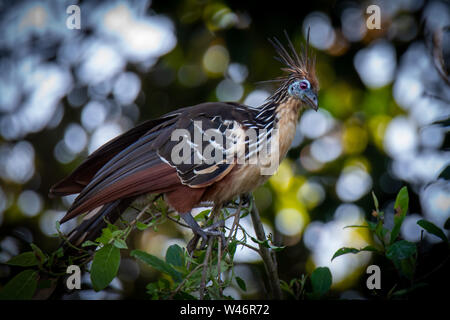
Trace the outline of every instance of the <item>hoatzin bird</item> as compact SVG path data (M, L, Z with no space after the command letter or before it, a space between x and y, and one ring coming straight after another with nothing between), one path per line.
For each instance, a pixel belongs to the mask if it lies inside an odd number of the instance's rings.
M212 202L216 205L223 204L237 196L250 192L267 180L271 175L262 174L263 161L239 161L250 159L250 154L261 154L264 161L275 155L277 165L285 157L294 137L298 119L302 109L309 107L318 111L318 82L315 72L315 59L308 51L309 33L306 45L298 55L287 35L289 52L275 37L272 42L278 54L277 60L283 63L286 75L276 80L280 82L278 89L259 107L252 107L233 102L209 102L176 110L154 120L148 120L110 141L94 152L66 178L53 186L48 193L53 196L62 196L79 193L67 213L60 222L63 223L81 214L86 213L82 223L66 237L72 244L79 245L86 240L94 240L106 225L105 219L113 224L125 209L135 201L147 198L149 194L163 194L167 202L191 228L198 239L202 238L204 244L209 236L224 236L219 230L201 229L190 213L193 207L204 202ZM256 140L275 141L264 154L247 135L252 130L256 132ZM181 146L188 148L183 162L175 157ZM231 146L218 142L222 136L227 141L232 140ZM185 141L183 145L173 137L175 133ZM200 140L192 139L197 133L201 135ZM205 152L209 147L211 157L205 156ZM240 151L241 157L236 156Z

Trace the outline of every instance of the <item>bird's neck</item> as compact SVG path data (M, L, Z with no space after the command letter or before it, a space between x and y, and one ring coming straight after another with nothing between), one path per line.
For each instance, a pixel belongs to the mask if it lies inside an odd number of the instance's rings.
M281 101L268 100L267 103L260 107L257 117L258 122L260 126L268 130L275 129L272 136L278 140L277 145L277 151L279 154L279 161L281 161L286 155L292 143L296 131L299 114L301 107L301 102L297 99L291 97L287 97Z
M290 122L297 123L299 115L299 112L301 108L301 102L297 99L291 97L276 105L275 110L274 110L276 117L277 121Z
M296 131L301 104L299 100L294 98L290 98L283 102L279 104L275 110L275 114L276 122L275 128L279 131L279 143L280 161L284 158L291 145L295 135Z

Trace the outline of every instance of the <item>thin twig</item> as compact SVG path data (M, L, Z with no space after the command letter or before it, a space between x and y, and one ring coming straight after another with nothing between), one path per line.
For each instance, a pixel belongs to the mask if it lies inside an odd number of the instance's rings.
M210 237L208 240L207 249L203 264L202 276L200 285L199 294L199 300L203 300L204 296L204 292L206 287L206 277L207 279L209 261L211 257L213 244L214 242L214 237ZM213 223L215 223L218 216L218 211L219 213L221 209L221 205L217 205L219 206L214 206L212 210L211 209L211 214L207 222L207 223L212 220Z
M252 250L253 250L258 253L260 252L258 248L255 247L243 242L239 242L239 244L248 248Z
M268 277L269 281L270 291L273 299L280 300L282 297L282 293L279 279L277 269L275 256L271 256L269 249L259 244L259 251L262 258L264 262L266 273ZM266 241L266 236L264 230L260 217L258 210L254 201L253 195L250 195L250 201L252 205L252 210L250 212L256 235L258 240L262 241Z
M167 214L167 218L173 222L178 224L179 225L183 227L191 229L190 228L190 226L179 221L174 218L173 218L168 215Z
M202 267L202 265L199 265L195 267L185 278L178 286L173 293L169 296L169 300L172 300L174 296L178 293L186 282L196 271Z
M222 246L222 238L220 237L218 237L218 280L217 278L218 282L220 296L224 295L223 294L222 284L221 277L221 264Z
M137 222L144 214L150 206L151 205L150 203L146 205L139 213L134 220L130 222L130 226L132 226L137 223Z
M231 241L231 239L235 238L235 236L237 232L237 227L239 223L240 219L240 213L242 206L243 200L241 196L240 199L239 204L237 210L234 214L234 220L232 226L230 230L229 236L227 242L227 248ZM233 234L234 232L234 236Z
M212 247L214 239L215 238L211 237L208 240L207 252L206 253L204 261L202 265L203 266L202 275L199 292L199 299L203 301L204 296L204 292L206 287L206 279L208 272L208 264L212 251Z
M194 253L194 249L192 252L188 253L190 258L189 260L188 258L187 266L186 266L188 270L190 268L191 262L193 258Z

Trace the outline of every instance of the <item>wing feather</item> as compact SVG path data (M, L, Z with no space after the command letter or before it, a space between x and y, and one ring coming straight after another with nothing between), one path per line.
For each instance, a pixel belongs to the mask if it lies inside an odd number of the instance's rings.
M156 127L160 126L169 120L176 118L176 115L168 115L167 117L163 117L155 120L149 120L144 122L132 129L113 139L95 151L79 166L67 177L50 188L49 196L63 196L81 192L83 188L87 185L102 167L116 155L122 151L128 146L133 144L137 140L146 133Z
M206 103L179 110L162 118L144 123L108 143L95 152L67 178L52 188L50 192L56 195L74 193L80 193L61 222L64 222L80 214L94 209L99 206L120 199L130 198L149 193L164 193L179 189L181 185L197 189L205 188L224 178L236 164L234 160L236 150L245 146L246 142L242 140L228 148L229 134L242 135L247 125L245 121L253 123L259 110L234 103ZM193 161L189 163L175 163L172 158L172 151L178 142L171 138L175 129L186 129L190 136L188 144L192 147L189 151L188 158L194 160L195 156L200 154L200 161ZM204 140L205 132L210 132L216 137L223 137L222 144L208 135ZM215 156L217 151L223 154L224 160L219 162ZM215 151L209 155L202 153L208 147ZM194 134L200 134L201 141L194 141Z

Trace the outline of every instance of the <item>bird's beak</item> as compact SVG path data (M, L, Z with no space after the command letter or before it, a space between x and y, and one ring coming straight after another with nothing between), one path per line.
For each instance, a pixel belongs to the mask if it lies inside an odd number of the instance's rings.
M317 95L314 91L310 90L306 90L308 91L304 92L304 100L310 107L316 111L318 110L318 100Z

